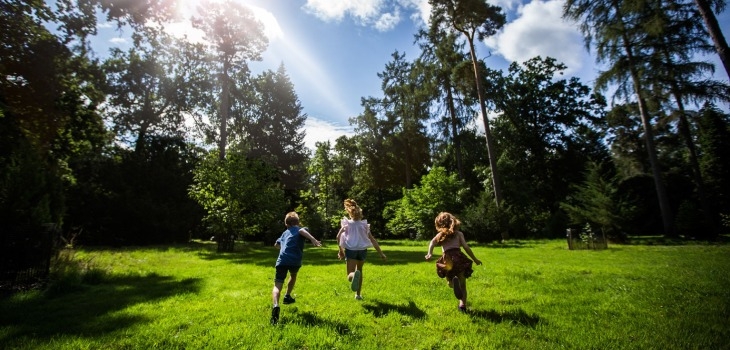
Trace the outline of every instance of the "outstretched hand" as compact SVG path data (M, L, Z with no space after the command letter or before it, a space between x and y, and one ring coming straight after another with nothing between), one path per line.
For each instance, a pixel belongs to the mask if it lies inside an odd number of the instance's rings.
M476 264L477 265L482 265L482 263L479 259L475 259L474 261Z
M317 247L321 247L322 246L321 241L319 241L315 239L316 240L312 240L312 244Z
M431 252L430 254L429 252L425 257L426 260L430 260L432 256Z

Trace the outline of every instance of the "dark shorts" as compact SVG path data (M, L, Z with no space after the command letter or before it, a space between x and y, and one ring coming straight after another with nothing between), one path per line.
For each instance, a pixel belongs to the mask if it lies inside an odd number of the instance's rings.
M288 273L293 274L291 275L296 275L301 267L302 266L279 265L281 266L276 266L276 272L274 280L275 283L283 283Z
M353 250L345 249L345 254L346 260L353 260L366 261L367 249L363 250Z

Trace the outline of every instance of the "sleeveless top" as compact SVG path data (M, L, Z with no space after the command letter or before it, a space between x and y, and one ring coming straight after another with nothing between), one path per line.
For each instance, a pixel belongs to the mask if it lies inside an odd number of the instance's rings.
M444 252L448 250L456 248L460 248L460 241L458 235L458 231L454 233L454 235L450 238L449 238L441 243L442 252Z

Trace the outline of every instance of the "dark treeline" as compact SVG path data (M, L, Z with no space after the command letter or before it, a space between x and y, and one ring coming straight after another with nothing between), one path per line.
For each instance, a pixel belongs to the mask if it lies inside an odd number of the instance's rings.
M312 232L329 239L336 231L345 197L357 198L379 238L426 238L433 235L433 219L439 211L450 211L461 218L469 239L484 241L531 237L563 237L567 228L600 233L619 241L632 234L713 239L727 231L730 208L730 118L723 110L730 96L728 82L709 79L715 67L697 57L726 54L727 42L709 24L724 7L725 1L656 0L626 1L566 1L564 16L579 23L588 47L604 67L593 86L562 76L567 67L549 56L513 63L506 72L489 68L473 47L506 24L502 10L481 0L432 0L431 23L413 35L421 55L410 58L396 50L378 77L382 80L382 95L362 97L362 113L350 118L355 135L319 144L311 151L303 147L305 115L283 63L276 71L251 72L248 63L259 60L269 42L251 11L235 2L205 4L192 22L207 38L198 44L168 35L163 29L173 13L167 0L16 1L1 1L0 28L0 200L3 271L22 268L56 236L66 244L139 245L216 238L220 250L231 250L235 238L269 241L281 231L284 212L296 209ZM113 49L101 59L88 44L99 21L110 21L132 32L133 47L127 51Z

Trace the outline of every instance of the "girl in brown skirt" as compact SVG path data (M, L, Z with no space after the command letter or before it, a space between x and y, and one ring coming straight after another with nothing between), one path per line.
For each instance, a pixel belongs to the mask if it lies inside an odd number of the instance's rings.
M460 221L450 213L442 212L435 218L436 235L430 242L427 255L425 256L426 260L430 260L435 245L441 245L443 255L437 260L436 265L437 273L440 278L446 278L450 287L454 289L454 294L459 301L458 309L462 312L466 312L467 299L466 278L470 277L473 273L472 264L474 261L477 265L481 265L481 261L475 257L471 249L465 240L463 233L459 231ZM462 246L472 260L469 259L461 250Z

